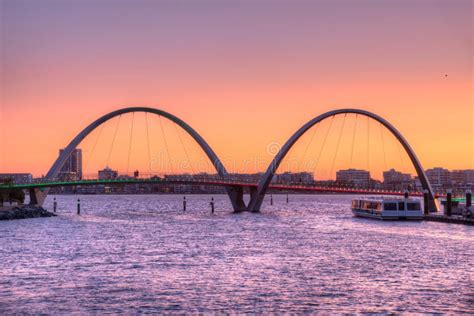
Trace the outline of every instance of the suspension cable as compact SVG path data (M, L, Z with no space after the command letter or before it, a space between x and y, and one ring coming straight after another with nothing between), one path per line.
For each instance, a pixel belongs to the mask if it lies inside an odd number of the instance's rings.
M121 115L119 115L119 117L114 133L111 146L109 150L108 156L107 158L106 167L110 166L109 165L110 158L113 148L115 141L118 128L120 123L121 117Z
M382 125L380 122L379 125L381 134L382 144L383 153L384 161L384 167L386 171L387 169L386 156L385 149L383 133Z
M195 172L188 154L188 152L182 140L181 136L177 127L177 124L174 124L175 130L178 136L180 142L182 146L186 156L187 161L188 159L189 165L194 175Z
M148 168L151 174L151 153L150 149L149 132L149 125L148 123L147 112L145 112L146 128L147 141L148 157Z
M101 124L101 126L98 133L92 148L91 151L88 156L86 160L86 162L84 170L89 170L87 169L91 159L93 153L95 149L102 132L103 128L104 128L104 124Z
M319 124L317 124L313 132L309 142L306 147L302 157L301 160L301 164L305 163L304 162L304 159L310 146L311 145L315 135L316 135L316 133L319 127Z
M404 161L402 158L401 147L400 149L401 145L398 141L397 143L397 146L400 160L403 170L405 170L405 166Z
M370 171L370 119L367 115L367 171Z
M334 120L334 116L335 115L331 116L331 119L329 127L324 137L323 142L319 151L317 159L316 164L314 171L315 174L319 163L321 159L320 159L324 149L327 138L332 126Z
M349 170L352 166L353 155L355 139L357 127L357 122L358 114L356 114L356 118L353 132L353 136L352 140L351 151L349 167Z
M129 142L128 158L127 161L127 169L126 174L128 175L130 159L131 154L132 140L133 136L134 120L134 112L132 112L132 119L130 135Z
M167 143L163 126L161 118L161 116L159 116L159 120L161 129L164 142L168 157L170 167L170 171L172 171L172 163L170 154Z
M341 129L339 133L338 142L337 140L336 150L332 165L331 170L329 176L331 177L337 157L338 150L341 138L345 123L346 115L347 115L346 113L344 114L343 123Z

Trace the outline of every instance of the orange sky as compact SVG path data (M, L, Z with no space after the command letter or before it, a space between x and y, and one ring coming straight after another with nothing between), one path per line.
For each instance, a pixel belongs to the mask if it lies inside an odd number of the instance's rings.
M245 2L133 2L123 1L113 6L107 1L74 1L67 4L57 1L1 1L0 172L31 172L35 175L45 174L62 148L86 125L107 112L126 106L150 106L160 108L174 114L190 124L205 138L232 172L262 172L272 157L267 151L268 143L282 143L305 122L326 111L337 108L354 107L370 110L392 122L410 142L425 168L441 166L451 169L474 168L473 42L471 1L392 1L363 1L357 6L348 1L302 3L280 2L271 6L267 1ZM386 134L386 164L380 152L380 131L371 134L372 149L370 168L376 177L387 166L413 172L405 156L400 160L396 143ZM353 163L349 162L352 139L349 133L343 137L334 168L367 167L366 140L359 124ZM144 114L137 114L129 170L149 168ZM124 116L109 165L124 172L127 167L130 118ZM106 164L115 120L105 127L88 167L92 173ZM171 156L178 162L186 157L173 126L164 121ZM158 120L154 118L149 121L152 132L152 157L156 158L164 152ZM328 149L315 175L329 176L334 153ZM301 159L310 138L309 132L289 155L289 159ZM202 160L203 155L192 141L181 133L192 160ZM95 139L92 134L83 144L84 158L88 157ZM317 156L320 136L308 149L307 159ZM177 171L180 167L160 165L159 172ZM305 169L283 165L280 171ZM351 129L355 121L352 116L346 123ZM199 171L207 169L201 165L193 167Z

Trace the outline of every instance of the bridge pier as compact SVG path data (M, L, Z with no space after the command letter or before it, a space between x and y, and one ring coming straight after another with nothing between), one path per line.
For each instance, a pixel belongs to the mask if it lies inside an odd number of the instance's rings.
M247 207L243 199L244 192L244 188L240 186L233 186L229 188L228 187L227 191L231 201L234 211L235 212L242 212L247 210Z
M29 204L31 205L35 205L42 206L46 197L48 189L44 189L44 191L40 189L36 188L29 188L29 192L30 200Z

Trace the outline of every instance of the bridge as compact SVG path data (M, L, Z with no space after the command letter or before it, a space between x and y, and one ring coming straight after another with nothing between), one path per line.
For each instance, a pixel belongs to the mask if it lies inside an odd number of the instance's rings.
M133 184L148 184L171 185L196 185L226 187L257 188L260 183L254 182L239 181L233 180L197 180L191 177L176 177L174 176L172 180L164 178L133 178L111 179L92 179L73 181L43 181L34 183L22 184L6 184L0 185L0 190L15 189L20 189L33 190L38 189L43 190L47 188L60 187L70 187L93 186L99 185L110 186ZM345 187L332 187L328 186L304 185L281 183L273 183L268 186L269 190L304 192L335 193L344 194L380 195L389 196L404 196L406 191L384 190L358 188L349 186ZM409 193L412 196L423 197L423 192L414 191ZM441 195L435 194L435 198L445 197L445 195Z
M158 109L146 107L128 107L111 112L101 117L82 130L64 149L41 182L28 184L0 185L0 190L10 188L28 189L30 194L30 204L42 205L51 187L66 186L76 186L106 184L112 185L140 183L175 184L198 184L212 186L221 186L225 188L235 212L246 211L259 212L266 193L269 189L278 190L288 190L314 192L366 194L389 195L403 195L402 191L390 191L354 188L292 185L294 184L276 184L271 181L281 163L290 150L309 129L323 121L342 115L353 114L374 120L387 129L401 145L410 159L420 181L423 190L428 192L429 211L437 211L435 200L436 196L431 186L422 166L415 153L407 141L397 129L385 119L371 112L359 109L341 109L327 112L314 118L306 123L292 135L277 153L258 183L254 183L229 180L229 174L221 161L206 141L189 125L177 117L167 112ZM161 119L162 117L174 123L185 131L201 148L217 172L218 180L195 180L184 177L180 179L168 180L159 178L139 179L126 179L100 180L98 179L74 181L58 181L58 175L72 153L87 136L104 123L116 117L120 117L125 114L137 112L156 115ZM244 201L244 188L250 192L250 200L247 205ZM421 196L421 193L415 193L411 195Z

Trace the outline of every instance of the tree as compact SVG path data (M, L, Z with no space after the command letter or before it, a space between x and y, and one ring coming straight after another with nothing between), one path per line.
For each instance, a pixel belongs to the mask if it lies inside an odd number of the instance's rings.
M24 191L21 189L15 188L13 188L9 190L9 199L15 201L16 201L22 204L24 203L25 197Z

